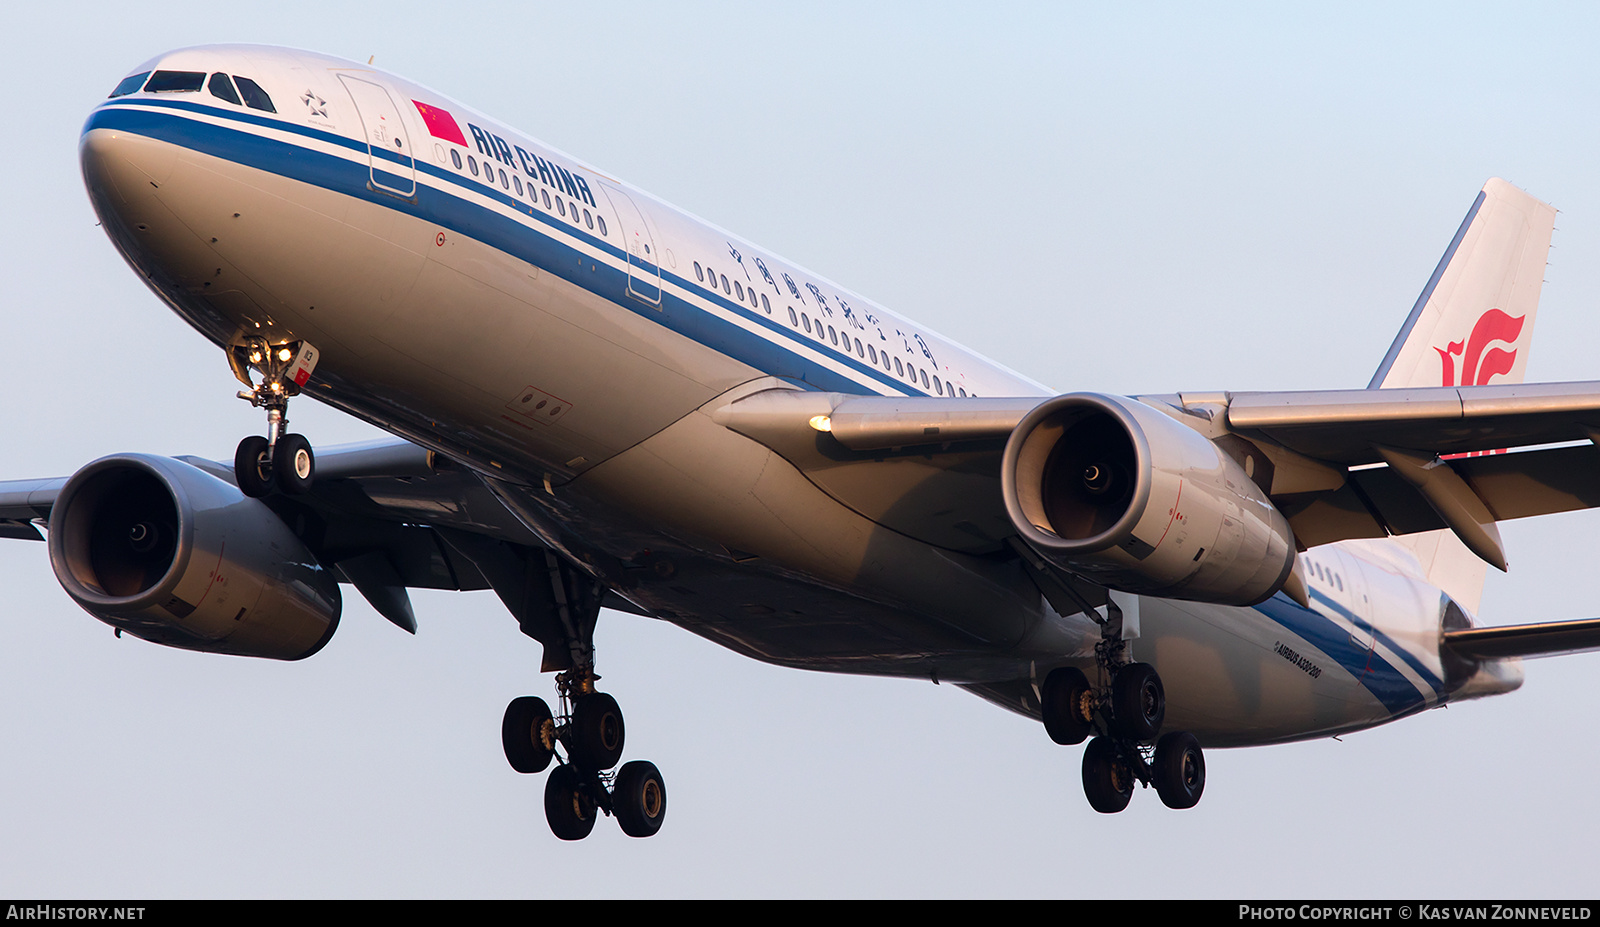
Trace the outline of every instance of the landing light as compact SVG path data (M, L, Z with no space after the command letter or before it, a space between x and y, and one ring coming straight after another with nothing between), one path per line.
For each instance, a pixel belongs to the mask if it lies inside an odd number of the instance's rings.
M809 423L810 427L817 431L826 433L831 431L831 419L829 415L819 414L810 418Z
M279 350L278 355L278 359L283 362L291 360L292 354L288 348L284 347Z

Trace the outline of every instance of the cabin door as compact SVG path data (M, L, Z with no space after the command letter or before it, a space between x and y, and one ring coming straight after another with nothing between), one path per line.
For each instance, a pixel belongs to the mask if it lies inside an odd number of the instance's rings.
M415 168L410 139L399 111L386 89L378 84L342 72L339 77L350 94L360 118L369 152L370 183L374 189L406 198L416 195Z
M626 252L629 272L627 286L628 296L658 307L661 302L661 273L657 246L644 215L627 193L606 183L601 183L617 217Z

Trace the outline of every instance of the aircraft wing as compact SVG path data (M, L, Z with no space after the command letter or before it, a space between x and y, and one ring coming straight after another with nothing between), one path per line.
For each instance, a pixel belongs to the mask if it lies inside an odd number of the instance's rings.
M1228 427L1236 433L1255 433L1302 455L1332 463L1355 465L1381 462L1376 446L1397 447L1448 454L1589 439L1600 424L1600 381L1428 388L1368 389L1307 392L1263 392L1224 394ZM1188 396L1178 396L1178 405L1189 408ZM1204 409L1209 405L1203 397L1192 405Z
M1485 523L1600 506L1600 452L1592 441L1600 432L1600 382L1578 382L1370 390L1192 395L1147 398L1218 423L1210 430L1244 439L1273 464L1265 488L1289 519L1301 544L1312 546L1348 538L1407 534L1449 527L1461 534L1474 534L1467 519ZM1463 537L1482 556L1483 540ZM1503 569L1503 558L1484 557Z
M1600 383L1265 393L1206 393L1133 398L1210 439L1242 465L1288 519L1298 543L1307 547L1339 540L1453 528L1491 563L1499 549L1497 535L1486 543L1473 524L1600 506L1600 450L1588 438L1600 432ZM895 531L956 551L997 555L1016 548L1016 533L1001 496L1000 473L1004 451L1019 422L1049 397L953 398L863 396L798 390L774 378L707 412L713 420L771 448L835 499ZM496 493L494 481L397 438L318 451L316 482L310 494L264 500L289 524L309 522L316 556L399 627L416 630L406 588L494 589L526 625L543 619L529 612L523 588L531 557L544 558L547 549ZM0 482L0 536L39 540L65 478ZM233 481L231 464L185 456L182 461L224 481ZM640 614L639 607L608 593L606 606Z
M1600 432L1600 382L1342 391L1198 393L1135 397L1242 455L1260 456L1256 479L1285 514L1302 546L1450 527L1425 496L1386 461L1379 447L1441 462L1480 498L1496 521L1600 506L1600 450L1587 440ZM999 493L1000 457L1013 429L1044 397L954 398L863 396L775 388L760 390L712 411L714 420L774 449L840 501L899 531L954 549L977 552L997 551L1013 533ZM410 587L480 589L488 585L470 566L458 567L449 553L422 555L438 538L422 545L399 538L432 529L455 530L528 546L539 543L475 473L432 459L427 451L399 438L319 450L317 487L297 503L344 527L335 552L387 548L405 567L402 577ZM33 521L45 523L64 478L0 482L0 537L41 539ZM184 461L231 482L230 464L184 456ZM1530 447L1537 449L1472 456L1454 455Z
M354 585L385 618L411 632L417 627L407 588L478 590L494 588L532 637L546 619L525 588L528 558L537 557L542 565L546 547L502 501L491 481L403 439L393 438L318 450L316 458L317 478L310 492L299 496L275 495L262 500L301 537L341 582ZM68 478L0 481L0 537L43 541L39 526L48 527L52 506ZM235 482L232 464L191 456L175 458L227 483ZM638 607L610 592L603 603L608 607L643 615Z
M1391 446L1449 454L1588 439L1600 429L1600 381L1399 389L1361 389L1322 391L1192 393L1135 397L1149 404L1158 404L1210 419L1222 415L1229 432L1257 434L1288 450L1329 463L1349 466L1382 462L1374 446ZM852 451L1009 437L1011 429L1042 400L1036 398L948 399L913 397L869 397L832 395L825 430Z
M1600 433L1600 382L1339 391L1200 393L1133 397L1216 442L1247 470L1288 519L1304 548L1349 538L1382 537L1448 528L1473 537L1468 546L1496 563L1497 536L1487 542L1473 524L1600 506L1600 452L1591 439ZM997 551L1012 532L999 492L1001 454L1015 427L1043 398L866 397L775 388L754 393L713 411L713 419L781 453L840 501L912 536L970 552Z
M44 540L34 522L47 522L49 515L57 494L66 481L65 477L52 479L23 480L0 482L0 537L29 540Z

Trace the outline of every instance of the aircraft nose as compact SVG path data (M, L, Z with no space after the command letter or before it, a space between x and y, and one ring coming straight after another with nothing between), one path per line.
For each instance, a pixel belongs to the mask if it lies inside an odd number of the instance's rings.
M105 214L108 209L119 216L153 200L172 172L176 159L176 152L172 146L124 130L90 125L80 138L80 164L86 186L103 221L113 218Z
M203 245L197 252L195 235L185 224L171 197L181 179L180 153L176 146L115 125L95 126L93 118L80 139L80 165L89 197L103 229L125 259L164 292L181 290L183 282L196 277L205 261Z

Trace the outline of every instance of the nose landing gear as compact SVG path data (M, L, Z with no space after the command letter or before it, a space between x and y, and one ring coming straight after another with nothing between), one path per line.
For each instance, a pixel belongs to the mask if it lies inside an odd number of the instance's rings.
M309 379L319 357L317 350L305 340L272 346L265 338L252 337L230 349L229 360L236 376L252 389L239 391L238 397L267 412L267 436L247 436L239 443L235 457L235 476L241 491L252 497L264 497L276 489L289 494L299 494L310 490L314 479L315 461L310 443L303 436L286 432L288 401ZM259 372L262 378L258 385L251 378L252 371Z

